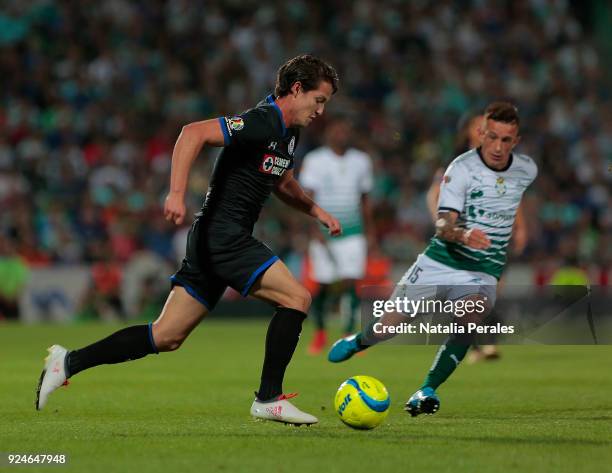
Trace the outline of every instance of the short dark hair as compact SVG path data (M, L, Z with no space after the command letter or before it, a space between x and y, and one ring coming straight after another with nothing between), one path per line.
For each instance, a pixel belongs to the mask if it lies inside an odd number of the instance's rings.
M339 78L337 73L333 67L317 57L307 54L295 57L284 64L278 69L275 91L276 97L282 97L290 93L291 88L294 83L299 81L306 92L317 88L322 80L331 83L334 95L337 91Z
M489 119L503 123L512 124L520 125L520 121L517 107L511 103L507 102L494 102L487 106L484 113L485 119Z

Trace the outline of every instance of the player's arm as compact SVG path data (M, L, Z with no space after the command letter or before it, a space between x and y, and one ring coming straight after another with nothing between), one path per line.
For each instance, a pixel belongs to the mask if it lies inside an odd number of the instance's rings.
M341 234L341 226L337 219L317 205L307 194L295 178L293 170L287 170L279 180L274 190L274 194L282 201L289 206L317 219L321 223L329 229L330 235L335 236Z
M475 228L469 229L458 226L457 221L461 210L465 205L465 196L469 189L470 171L459 161L455 160L447 169L441 182L437 217L435 222L436 236L441 239L446 241L460 243L475 249L485 249L489 247L491 243L486 234L481 230Z
M312 220L312 224L309 227L309 234L311 239L316 240L322 243L322 244L326 244L326 240L322 232L318 223ZM314 201L314 191L311 190L304 187L302 187L307 196Z
M435 223L437 237L445 241L461 243L475 249L485 249L489 247L491 243L489 239L485 233L478 229L467 229L459 227L457 223L458 214L455 210L438 212L437 219Z
M516 253L520 255L524 250L527 244L528 238L528 230L526 220L524 214L523 202L521 202L518 207L515 219L513 230L514 249Z
M437 213L438 203L440 192L441 179L444 173L444 169L438 168L435 173L431 184L427 192L426 197L426 203L432 219L435 222L437 219Z
M316 190L320 187L321 180L320 169L316 162L316 157L309 153L304 158L300 172L299 183L306 194L311 200L315 201ZM319 241L321 244L326 245L326 240L324 235L321 230L320 226L317 222L313 221L309 228L310 236L312 240Z
M361 195L361 205L362 219L364 223L364 228L368 244L369 251L374 252L378 251L378 245L376 237L375 227L372 206L372 204L368 194L365 193Z
M166 220L172 221L177 225L183 222L186 211L184 198L187 187L189 172L193 163L203 146L214 146L219 147L224 145L224 135L217 118L208 120L191 123L183 127L174 147L172 158L172 164L170 182L170 189L165 201L164 214Z

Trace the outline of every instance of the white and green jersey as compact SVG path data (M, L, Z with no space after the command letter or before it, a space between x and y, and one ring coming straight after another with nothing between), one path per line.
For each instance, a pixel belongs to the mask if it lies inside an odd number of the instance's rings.
M485 232L491 241L491 246L485 250L477 250L460 243L448 242L434 236L424 253L429 257L450 267L464 270L485 272L499 279L507 260L507 250L512 231L516 213L523 193L537 176L537 166L531 158L522 154L512 153L508 167L500 171L488 167L483 160L478 149L473 149L456 158L448 167L442 180L438 205L438 212L454 210L459 213L458 226L468 229L476 228Z
M370 157L364 152L351 148L346 151L344 155L339 156L328 147L321 147L312 151L305 156L299 178L301 185L314 193L314 201L321 207L339 220L343 230L342 236L349 236L363 233L363 223L361 205L362 195L371 191L373 185L372 164Z

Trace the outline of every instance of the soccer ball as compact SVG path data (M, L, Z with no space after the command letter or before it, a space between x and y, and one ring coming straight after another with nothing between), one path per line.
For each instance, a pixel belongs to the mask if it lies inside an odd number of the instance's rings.
M370 376L359 375L351 377L340 385L335 396L335 409L341 420L350 427L358 429L373 429L382 423L387 416L390 403L390 396L385 386L378 380Z

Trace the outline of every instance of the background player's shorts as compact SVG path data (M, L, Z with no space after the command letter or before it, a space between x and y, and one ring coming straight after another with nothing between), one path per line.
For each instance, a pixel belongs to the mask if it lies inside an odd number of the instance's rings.
M421 253L415 262L402 277L391 295L390 300L406 297L410 300L422 300L434 299L443 301L460 299L470 295L480 294L487 298L487 304L491 307L495 305L497 281L495 277L487 273L455 269L434 260Z
M367 243L364 235L352 235L350 236L328 240L325 245L319 241L315 240L311 241L309 247L309 255L311 259L313 271L313 279L318 282L324 284L329 284L344 279L359 279L363 278L365 272L367 251Z
M258 278L275 262L279 259L267 246L255 238L246 230L233 225L206 224L200 216L194 221L187 238L186 255L179 270L171 278L172 284L184 287L187 292L203 304L208 309L212 311L229 285L245 297Z

